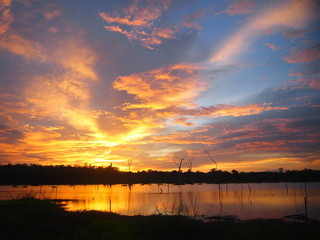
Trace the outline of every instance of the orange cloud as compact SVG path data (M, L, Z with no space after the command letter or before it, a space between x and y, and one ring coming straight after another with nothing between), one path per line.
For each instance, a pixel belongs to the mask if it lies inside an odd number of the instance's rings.
M179 144L183 145L200 144L205 144L210 145L215 144L220 142L215 139L211 136L207 136L203 135L194 136L189 132L171 132L173 133L152 136L150 142L157 143L164 143Z
M94 122L86 105L90 96L88 82L98 79L92 66L96 59L95 54L78 39L70 38L57 44L58 47L52 51L46 51L44 47L39 43L29 41L15 34L7 34L1 38L0 47L4 48L14 54L18 54L27 58L31 58L41 62L58 64L59 71L55 71L49 74L45 74L37 76L28 76L29 81L28 86L24 91L24 95L28 103L32 105L33 110L28 115L44 114L45 113L51 116L58 116L69 119L70 121L78 126L90 126L91 129L96 129Z
M47 113L45 111L41 111L33 108L32 104L27 101L22 96L18 96L11 94L0 94L0 117L2 117L3 121L4 121L8 123L12 126L18 127L19 123L17 119L25 118L30 119L36 118L41 119L46 116Z
M214 53L211 59L212 62L226 63L238 56L248 48L253 40L266 31L272 29L279 29L283 28L290 29L300 29L306 26L307 23L314 19L316 15L315 10L316 1L310 0L294 0L283 3L259 13L240 29L225 43Z
M203 18L205 17L206 13L209 9L210 8L206 8L206 9L199 10L194 13L187 15L182 23L182 26L188 28L192 28L199 29L203 28L199 25L199 21Z
M295 73L289 73L288 76L292 77L299 76L299 77L303 76L303 73L297 72Z
M16 34L10 33L8 34L2 35L0 39L0 48L4 49L14 54L21 55L27 58L33 59L36 58L42 60L40 61L44 60L44 57L41 45L39 43L25 39L18 35Z
M168 1L148 1L146 5L142 5L139 1L135 1L129 6L125 8L120 11L114 11L110 13L100 12L99 16L110 25L104 27L106 30L120 33L126 36L130 40L134 40L139 42L143 46L150 49L154 49L153 45L158 45L162 43L166 39L175 39L178 30L174 27L167 27L157 26L157 20L162 16L163 12L167 10L171 1L167 0ZM127 29L128 28L131 30L125 30L123 26Z
M188 127L191 126L195 125L194 123L188 122L188 118L184 117L178 117L171 121L171 123L176 124L180 124Z
M158 115L163 116L173 116L177 115L192 116L199 116L197 117L204 116L214 118L222 117L227 116L232 116L236 117L250 115L258 114L264 111L277 110L283 110L288 108L276 107L271 107L267 105L263 106L256 104L252 104L245 106L223 105L219 105L207 107L200 107L189 109L177 107L173 107L164 109L158 111Z
M242 149L246 151L247 152L265 151L287 151L290 149L288 145L287 147L287 142L285 141L280 140L276 141L275 140L271 142L264 141L254 142L249 142L237 144L233 147L240 150Z
M14 54L18 54L22 56L51 64L53 63L58 64L59 71L54 72L37 76L29 77L30 81L24 93L27 101L35 107L34 111L43 113L45 112L51 116L58 116L63 119L68 119L69 123L77 127L86 127L97 132L97 127L89 109L87 104L90 97L89 88L89 82L97 80L97 76L92 66L97 61L95 53L82 42L80 38L70 37L66 40L59 40L55 49L51 51L47 51L45 47L41 44L36 42L32 42L21 37L15 34L7 34L1 37L0 43L0 47L4 48Z
M120 91L124 91L135 96L141 103L129 104L123 108L127 108L125 109L134 108L141 108L162 109L177 105L189 107L196 106L193 102L200 92L206 89L207 85L200 77L198 70L203 68L195 64L185 63L174 65L167 67L152 70L142 73L133 74L128 76L120 76L113 84L114 88Z
M320 44L318 44L311 47L304 49L300 49L294 50L294 52L289 56L283 59L290 63L302 63L311 61L316 60L320 58Z
M43 12L43 14L47 19L51 20L51 19L59 17L61 14L61 10L59 9L55 9L53 10L48 10Z
M0 150L11 156L15 156L22 161L41 161L42 164L59 163L67 164L81 162L88 160L94 162L98 155L105 157L105 150L126 140L125 136L119 138L107 136L100 128L97 122L96 114L89 108L89 102L91 98L90 85L93 81L97 81L98 77L93 67L97 60L96 54L83 40L81 36L70 36L57 40L54 45L44 45L39 42L30 41L16 34L10 34L1 35L0 46L13 54L17 54L29 59L53 66L55 70L35 76L26 76L26 86L20 97L16 99L11 95L1 97L3 101L0 107L0 116L17 127L25 134L23 140L8 152L7 146L1 145ZM26 129L20 127L26 122L34 121L31 119L41 120L45 126L49 122L64 123L69 132L76 132L75 136L57 133L53 127L49 130L34 124ZM9 156L7 161L12 161ZM81 149L81 156L78 154ZM11 132L6 130L6 134Z
M56 62L62 65L63 67L71 69L78 73L83 77L89 80L97 80L97 76L96 72L93 67L95 62L97 61L97 57L94 51L87 46L86 43L81 40L81 36L73 36L65 40L61 40L57 48L54 52L53 57L48 54L47 59Z
M315 169L319 168L319 160L305 161L305 158L292 156L290 155L285 157L281 155L274 154L266 155L258 155L254 153L249 155L248 152L240 155L242 157L247 160L235 161L231 161L221 162L219 165L219 169L224 170L231 171L232 169L236 169L239 171L274 171L278 170L279 166L286 166L286 169L294 170L308 168L315 168ZM210 164L205 166L201 166L200 169L210 169Z
M70 71L63 74L57 74L41 75L33 78L25 92L26 99L36 107L41 109L41 111L45 111L53 117L64 120L68 120L70 124L71 124L77 128L86 127L94 131L97 129L95 125L94 121L91 117L90 113L87 109L87 102L89 98L88 87L84 81L82 76L75 72Z
M160 134L160 132L170 131L169 128L174 124L179 124L187 127L191 127L196 125L198 119L202 117L216 118L228 116L238 117L243 116L258 114L265 111L276 110L282 110L287 108L272 107L267 105L252 104L245 106L219 105L208 107L199 107L194 102L201 92L207 89L208 84L201 75L206 68L199 65L187 63L182 63L167 67L156 69L141 73L118 77L113 85L116 90L122 90L135 96L135 101L132 103L127 103L122 106L123 116L109 116L115 121L113 131L116 131L116 135L124 137L128 140L133 139L137 139L141 142L147 141L157 143L191 144L196 143L209 144L218 143L212 137L202 136L198 136L196 139L187 132L188 137L180 133ZM167 154L172 153L173 149L167 149Z
M44 129L40 127L36 127L28 130L24 133L25 137L22 144L17 145L12 145L10 149L9 148L5 149L4 146L0 145L0 150L2 150L3 155L8 155L8 160L13 163L21 163L32 162L42 164L82 164L86 161L93 164L99 155L102 159L108 149L103 143L98 142L93 138L90 140L87 136L84 140L72 139L73 138L66 139L66 136L62 137L58 130L52 130ZM10 159L10 156L16 156L13 158ZM81 154L78 154L80 150Z
M295 88L302 88L309 87L315 89L320 89L320 79L314 78L300 78L295 80L289 81L292 83L297 87Z
M280 49L274 44L270 43L265 43L264 45L271 49L273 51Z
M161 16L164 11L168 9L170 2L169 0L160 2L152 1L148 2L148 6L140 6L139 1L135 1L129 6L121 11L114 11L111 13L106 13L102 12L98 15L108 23L114 23L131 26L146 27L153 25L156 20Z
M287 38L296 39L300 38L304 38L306 33L310 30L304 29L302 30L296 30L286 31L283 33L283 37L284 36Z
M13 20L14 20L10 10L11 4L11 0L0 0L0 35L1 35L9 30L10 25Z
M231 15L235 15L246 14L252 13L255 6L255 1L251 0L239 0L241 1L236 1L229 5L227 10L225 10L225 12Z

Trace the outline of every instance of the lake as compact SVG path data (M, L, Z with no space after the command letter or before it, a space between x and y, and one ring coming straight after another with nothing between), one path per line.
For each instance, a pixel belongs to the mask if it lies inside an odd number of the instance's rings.
M56 199L61 201L69 211L84 210L93 210L110 211L121 214L129 215L172 214L179 214L193 216L222 216L233 215L241 219L266 218L281 218L287 215L302 214L306 212L310 218L320 220L320 182L315 182L311 183L273 183L213 184L194 184L178 185L168 184L100 185L66 185L50 186L46 185L40 186L0 186L0 200L19 198L26 195L41 199Z

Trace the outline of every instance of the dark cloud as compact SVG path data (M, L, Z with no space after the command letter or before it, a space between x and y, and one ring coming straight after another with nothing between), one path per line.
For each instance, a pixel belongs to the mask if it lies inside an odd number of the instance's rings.
M0 142L10 144L17 144L21 143L21 141L24 137L24 133L16 129L11 128L11 127L4 124L0 124Z
M263 92L247 100L248 101L253 101L261 104L266 103L270 103L272 107L273 106L286 107L300 106L304 104L308 103L308 105L312 105L311 101L312 102L316 102L319 95L319 90L315 89L307 88L302 89L294 88L293 89L286 87L282 87L284 88L279 88L274 90L270 89L266 90Z
M226 119L224 119L223 123L219 122L211 125L212 129L202 134L215 136L221 142L213 145L214 148L217 152L222 151L245 150L253 152L256 151L283 151L295 153L316 153L320 142L320 110L308 107L293 108L279 112L265 112L256 116L248 116ZM217 130L222 128L227 130L217 132Z

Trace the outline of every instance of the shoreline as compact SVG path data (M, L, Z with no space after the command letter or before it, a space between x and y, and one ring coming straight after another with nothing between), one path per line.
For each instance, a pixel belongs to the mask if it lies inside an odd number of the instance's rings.
M171 172L151 170L138 172L122 172L118 169L112 166L106 167L81 167L63 166L19 165L0 165L0 185L62 185L105 184L105 185L120 184L174 184L180 185L184 184L207 183L223 184L230 183L257 183L280 182L320 182L320 170L305 169L300 171L294 170L271 172L239 172L233 169L231 172L218 170L212 170L208 172L178 171L171 171Z
M319 221L302 222L300 221L286 221L282 219L262 219L244 220L238 221L232 218L226 219L217 219L207 222L184 216L174 215L127 216L108 212L92 211L84 211L70 212L66 211L60 206L47 200L27 199L21 199L17 200L12 200L0 201L0 239L238 239L317 239L320 235L319 229L320 225Z

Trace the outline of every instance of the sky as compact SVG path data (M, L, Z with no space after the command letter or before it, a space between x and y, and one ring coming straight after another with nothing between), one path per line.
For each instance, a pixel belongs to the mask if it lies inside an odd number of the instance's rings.
M0 164L16 164L114 166L126 171L131 164L131 170L138 171L151 169L168 171L177 170L177 161L184 159L182 169L207 172L215 168L228 171L235 169L242 171L274 171L280 168L287 170L311 168L320 170L320 49L319 0L271 0L267 1L249 0L160 0L107 0L0 0Z

